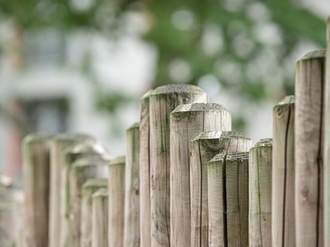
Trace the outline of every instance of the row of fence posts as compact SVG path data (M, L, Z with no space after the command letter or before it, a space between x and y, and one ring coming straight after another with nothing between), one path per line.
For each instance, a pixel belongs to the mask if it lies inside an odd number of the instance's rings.
M24 216L23 246L32 247L50 246L55 247L90 246L203 246L222 241L229 244L231 240L240 242L245 246L248 242L248 189L248 152L252 146L251 140L242 134L231 131L231 115L222 105L208 102L208 95L198 87L189 85L166 85L146 94L141 100L141 122L131 126L126 132L127 144L127 156L114 158L109 156L103 146L90 136L65 134L55 135L32 134L26 137L23 142L24 172ZM271 149L267 145L268 156L271 156ZM231 229L238 230L233 237ZM269 192L267 202L272 198ZM265 141L271 146L272 141ZM269 173L266 181L270 181Z
M63 134L57 135L30 134L23 141L24 202L14 199L16 192L11 188L0 186L0 246L48 247L111 247L134 246L151 247L173 246L177 247L196 246L250 246L313 247L330 246L330 189L330 61L330 37L329 33L327 50L319 50L308 53L296 63L295 95L284 98L273 110L273 139L262 139L253 146L251 140L244 135L231 130L231 115L223 106L208 102L208 95L198 87L189 85L167 85L148 92L140 99L140 122L127 130L127 154L113 159L100 143L92 136ZM23 230L19 230L19 218L23 214Z

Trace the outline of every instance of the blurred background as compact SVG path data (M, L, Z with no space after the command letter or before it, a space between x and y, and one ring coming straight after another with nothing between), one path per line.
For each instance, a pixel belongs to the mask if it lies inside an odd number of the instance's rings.
M324 47L326 19L330 12L330 3L326 0L221 0L168 0L164 1L146 0L138 1L109 0L0 0L0 172L13 178L18 185L21 179L21 141L26 134L37 131L55 133L61 132L88 133L100 139L114 156L125 154L125 130L139 119L139 98L151 88L170 83L188 83L198 85L209 94L211 102L220 103L230 111L233 118L234 130L243 131L255 141L272 136L272 107L285 95L294 93L294 69L296 60L310 50Z

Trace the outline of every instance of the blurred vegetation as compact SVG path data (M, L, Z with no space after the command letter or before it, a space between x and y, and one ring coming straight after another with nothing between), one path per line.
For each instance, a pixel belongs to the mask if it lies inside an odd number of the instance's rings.
M213 78L213 82L221 84L220 89L233 93L246 102L262 102L268 98L277 100L287 94L292 94L294 85L293 72L289 68L292 58L301 46L308 44L317 47L325 47L325 21L311 11L302 7L298 1L290 0L226 0L222 1L206 0L168 0L164 1L146 0L139 1L119 0L114 1L94 0L75 1L63 0L0 0L0 21L11 19L19 28L25 32L51 27L59 31L64 36L73 30L84 29L99 33L113 39L125 34L123 17L130 13L138 13L144 16L148 23L148 29L140 34L144 39L155 44L158 51L157 71L153 87L170 83L184 83L201 84L205 78ZM129 100L128 96L117 93L113 94L100 90L95 90L100 94L98 106L106 111L113 112L119 106ZM234 122L239 129L244 127L244 117L238 117Z

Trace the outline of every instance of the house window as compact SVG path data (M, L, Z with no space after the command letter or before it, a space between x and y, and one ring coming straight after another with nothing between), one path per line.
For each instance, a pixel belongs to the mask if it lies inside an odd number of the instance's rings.
M56 99L34 100L22 102L23 110L25 117L25 132L37 132L56 133L63 132L67 131L68 113L69 109L68 104L68 99L64 98L58 98Z

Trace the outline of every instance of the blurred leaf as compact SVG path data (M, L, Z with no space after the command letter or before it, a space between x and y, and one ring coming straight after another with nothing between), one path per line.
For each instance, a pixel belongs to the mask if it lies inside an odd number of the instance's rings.
M263 100L265 99L267 94L266 95L265 85L262 83L257 83L253 82L255 83L242 83L242 90L246 98L247 98L251 101L258 101Z
M233 119L233 129L235 129L235 130L240 132L244 132L244 131L246 127L246 123L245 119L239 116L234 116Z
M114 113L117 109L126 104L127 104L133 100L133 98L129 96L122 92L99 92L97 96L97 105L98 109L111 113Z

